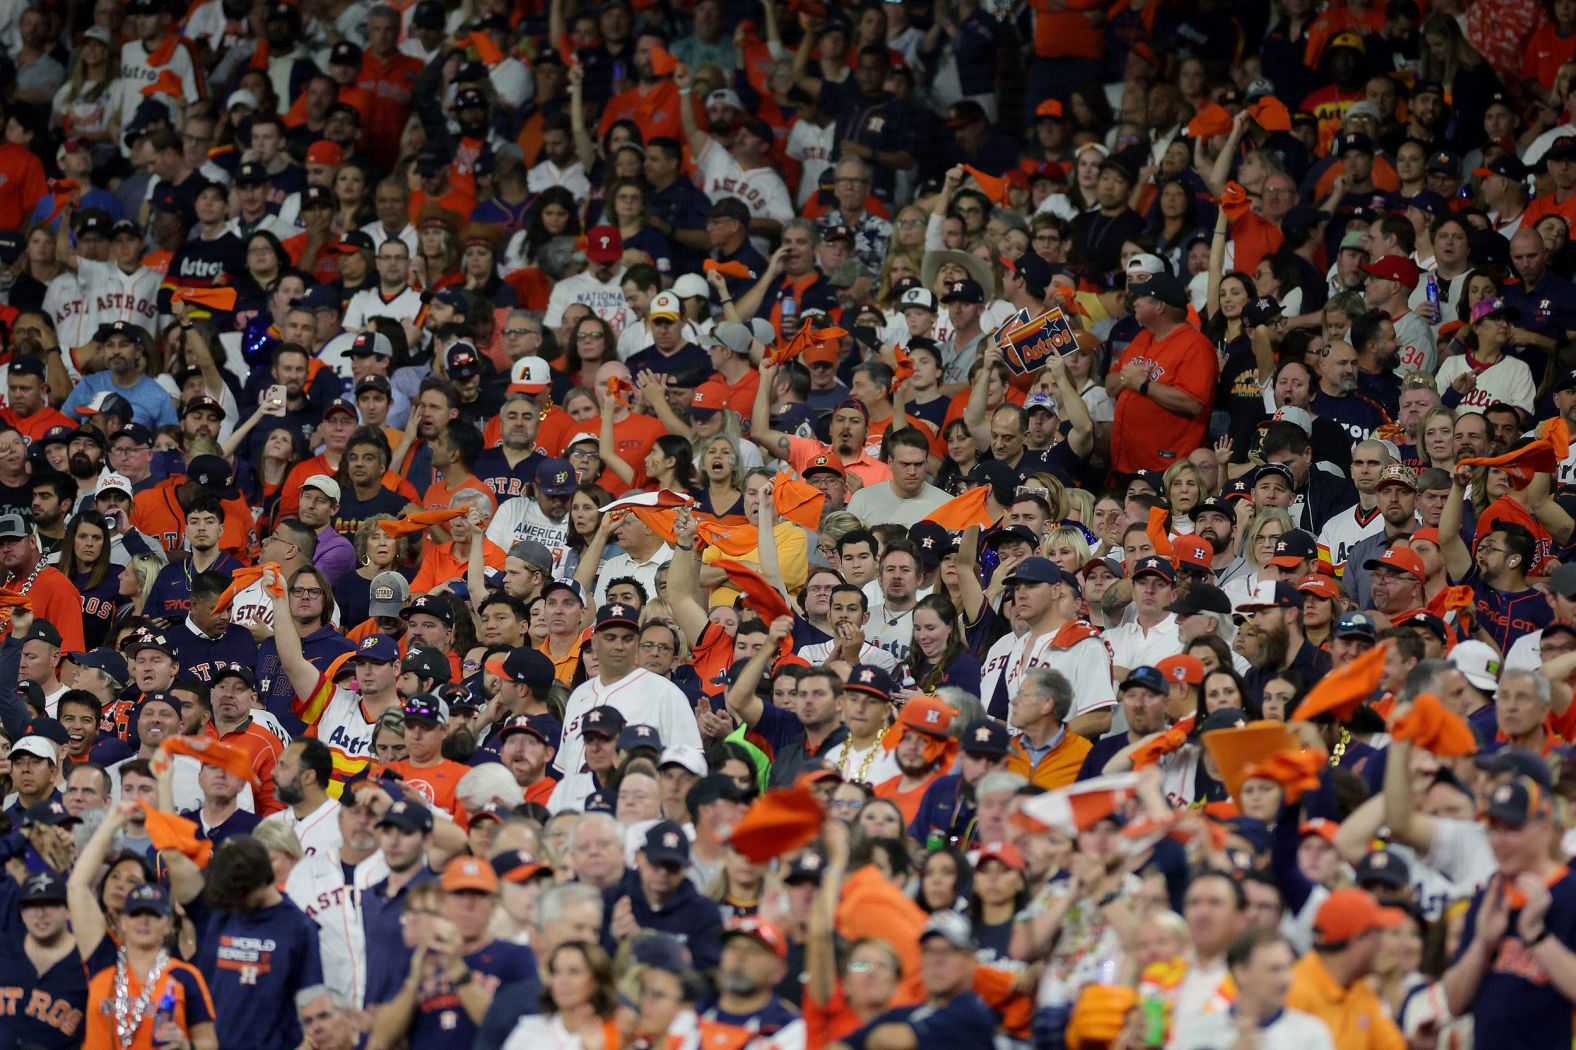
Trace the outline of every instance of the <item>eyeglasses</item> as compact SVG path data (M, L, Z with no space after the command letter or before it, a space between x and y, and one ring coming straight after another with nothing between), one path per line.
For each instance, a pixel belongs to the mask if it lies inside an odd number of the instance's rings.
M896 225L907 228L920 227L926 225L927 220L915 218L909 218L905 219L900 219Z
M290 594L294 597L322 597L325 593L324 589L301 587L298 586L290 588Z
M669 644L654 642L641 642L640 647L641 651L647 652L666 653L670 653L675 652L675 647Z
M534 329L527 327L506 327L503 331L504 335L521 336L530 335L540 337L541 333Z
M848 964L847 969L850 974L862 974L872 972L883 971L890 972L890 967L882 964L865 961L855 961Z
M599 457L599 452L594 450L571 449L567 453L567 457L571 459L581 458L586 459L594 459Z

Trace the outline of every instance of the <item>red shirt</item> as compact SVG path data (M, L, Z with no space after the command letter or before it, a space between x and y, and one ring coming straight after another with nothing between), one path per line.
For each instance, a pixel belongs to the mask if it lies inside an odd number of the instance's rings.
M85 652L81 594L65 575L50 565L41 570L28 591L35 620L53 624L59 630L62 640L61 651L68 653ZM19 590L26 580L26 574L7 576L2 585L14 591ZM2 635L10 633L9 617Z
M366 50L356 85L370 94L369 112L364 115L365 146L374 158L386 163L392 161L398 152L398 143L410 111L416 81L423 69L423 63L416 58L397 52L385 59L380 59L370 50Z
M1217 355L1207 336L1184 322L1158 342L1147 329L1140 332L1113 367L1119 370L1135 360L1147 365L1150 382L1177 388L1202 403L1202 411L1192 416L1176 413L1134 390L1122 390L1117 397L1113 427L1111 469L1119 474L1145 469L1162 471L1184 458L1204 441L1219 369Z
M50 427L63 425L75 430L78 423L52 407L47 405L29 417L20 417L9 407L0 408L0 419L16 428L22 434L29 444L41 438Z
M37 156L24 146L4 142L0 147L0 228L19 229L30 219L39 201L47 191L47 181L44 170Z
M471 767L443 758L435 765L418 768L408 759L383 767L397 772L402 776L405 789L415 791L431 805L447 811L462 827L466 827L465 812L455 795L455 789L460 779L470 771Z

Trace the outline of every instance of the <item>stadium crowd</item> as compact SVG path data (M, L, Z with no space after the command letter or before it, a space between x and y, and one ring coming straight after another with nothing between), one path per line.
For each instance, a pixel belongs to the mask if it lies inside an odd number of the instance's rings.
M1576 0L860 0L257 0L0 2L0 1050L778 1050L1033 1047L1037 1050L1552 1050L1576 1037L1576 703Z

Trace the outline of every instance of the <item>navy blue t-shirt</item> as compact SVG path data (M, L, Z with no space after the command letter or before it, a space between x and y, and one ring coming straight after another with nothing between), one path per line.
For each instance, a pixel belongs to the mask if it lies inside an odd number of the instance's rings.
M200 898L187 908L198 931L196 963L208 984L215 1006L218 1043L221 1047L244 1046L258 1050L296 1050L303 1036L293 1004L295 992L323 982L318 927L288 897L271 906L244 913L209 910ZM383 945L380 941L371 956L383 953Z
M1495 1033L1492 1045L1498 1050L1535 1050L1572 1045L1572 1004L1552 983L1541 964L1516 934L1518 909L1511 912L1507 934L1495 951L1471 1004L1475 1031ZM1563 868L1557 881L1548 888L1553 899L1544 922L1551 935L1569 950L1576 950L1576 877ZM1479 912L1487 889L1474 896L1462 933L1457 959L1470 947Z
M652 344L632 355L626 363L633 376L648 371L663 375L680 375L696 372L708 372L711 368L709 355L694 343L686 343L671 355L664 355Z
M10 939L0 946L0 1047L15 1046L41 1050L55 1050L81 1046L85 1029L85 1012L88 1000L88 976L85 964L74 948L44 974L38 974L19 939Z
M365 1003L368 1008L388 1001L396 995L408 974L412 950L406 947L402 935L400 920L405 895L410 887L436 878L435 872L423 865L414 877L393 897L388 896L389 884L386 878L361 893L362 921L365 943L376 948L367 952L367 963Z
M1475 612L1479 623L1502 653L1508 652L1511 645L1522 636L1542 629L1554 621L1554 613L1546 597L1535 589L1530 588L1516 592L1504 592L1491 587L1480 577L1475 563L1460 582L1471 587L1474 594Z
M189 556L160 569L145 605L146 615L157 618L165 618L175 621L184 618L191 604L191 579L198 571L191 565ZM209 570L227 575L242 567L241 563L229 553L222 553Z
M438 973L423 983L414 1021L411 1026L408 1039L411 1050L447 1050L451 1047L470 1047L478 1030L445 975ZM535 976L537 969L534 953L529 947L494 940L477 951L465 956L464 961L472 972L474 981L490 995L495 995L500 986L514 984Z
M512 468L502 448L494 447L481 452L473 469L474 475L487 486L498 502L515 497L526 496L528 486L534 484L538 466L546 458L539 449L535 449Z
M774 996L764 1008L749 1014L735 1014L721 1010L715 1001L703 1007L700 1014L703 1019L758 1032L762 1037L770 1037L799 1018L799 1011L780 998Z
M854 1050L863 1050L868 1035L876 1028L886 1023L905 1023L914 1031L919 1045L927 1047L946 1047L950 1050L990 1050L994 1045L994 1038L1001 1021L974 992L967 992L939 1008L927 1003L890 1010L843 1040Z

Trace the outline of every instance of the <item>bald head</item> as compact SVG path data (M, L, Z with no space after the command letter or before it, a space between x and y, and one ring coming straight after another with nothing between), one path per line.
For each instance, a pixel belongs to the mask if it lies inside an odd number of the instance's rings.
M1357 351L1351 343L1337 338L1320 350L1318 365L1321 389L1330 396L1344 396L1354 392L1357 385Z
M1547 267L1547 250L1541 237L1534 229L1520 229L1510 240L1510 256L1513 268L1526 285L1535 285L1543 276Z

